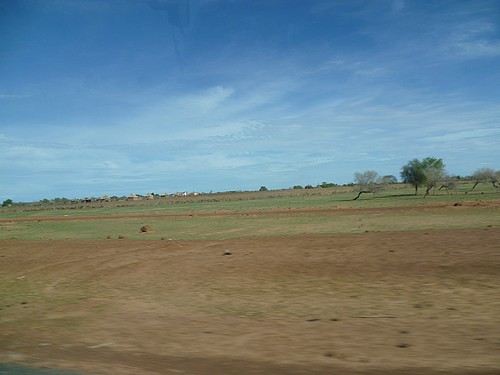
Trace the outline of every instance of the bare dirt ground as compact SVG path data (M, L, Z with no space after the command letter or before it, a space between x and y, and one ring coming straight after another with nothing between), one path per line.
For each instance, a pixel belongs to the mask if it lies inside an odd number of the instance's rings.
M479 230L369 233L365 234L258 238L216 241L134 241L130 240L86 241L0 241L0 363L20 363L73 370L86 374L462 374L500 374L500 228Z

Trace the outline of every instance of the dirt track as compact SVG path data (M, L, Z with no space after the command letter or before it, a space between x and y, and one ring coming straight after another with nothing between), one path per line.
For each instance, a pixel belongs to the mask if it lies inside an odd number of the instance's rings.
M360 235L313 236L214 241L0 241L0 362L13 362L78 370L87 374L401 374L495 374L500 372L500 229L471 231L368 233Z

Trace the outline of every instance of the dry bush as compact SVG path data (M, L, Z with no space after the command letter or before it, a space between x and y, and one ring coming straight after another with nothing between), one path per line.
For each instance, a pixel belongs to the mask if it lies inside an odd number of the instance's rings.
M151 227L147 225L144 225L146 226L142 226L140 229L141 234L142 233L146 233L151 231Z

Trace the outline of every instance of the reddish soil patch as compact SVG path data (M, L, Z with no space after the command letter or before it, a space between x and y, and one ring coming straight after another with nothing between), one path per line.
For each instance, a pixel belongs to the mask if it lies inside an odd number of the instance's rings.
M486 230L377 233L213 241L0 241L0 361L71 369L90 374L434 374L500 374L500 252L500 230L490 228Z

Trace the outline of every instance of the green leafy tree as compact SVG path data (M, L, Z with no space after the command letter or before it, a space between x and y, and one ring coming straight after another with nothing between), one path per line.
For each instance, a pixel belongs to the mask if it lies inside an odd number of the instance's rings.
M323 182L322 183L317 185L317 187L324 188L331 188L337 186L335 183L330 183L325 181Z
M12 199L7 199L3 201L2 206L5 207L12 206L13 202Z
M259 190L260 191L267 191L268 190L266 186L261 186Z
M403 183L409 184L415 187L415 195L417 195L419 186L425 185L425 175L423 169L422 162L417 159L413 159L403 166L400 173Z
M436 187L439 182L445 177L445 173L444 169L445 165L442 159L431 157L427 157L422 160L414 159L410 161L402 167L400 174L403 182L411 185L415 187L415 195L419 194L417 189L421 186L427 186L425 196L427 196L430 190Z
M438 159L433 157L428 157L423 159L421 163L423 168L423 172L425 177L425 181L426 191L424 197L428 195L431 189L435 189L439 183L446 179L446 174L444 169L445 165L442 159Z

